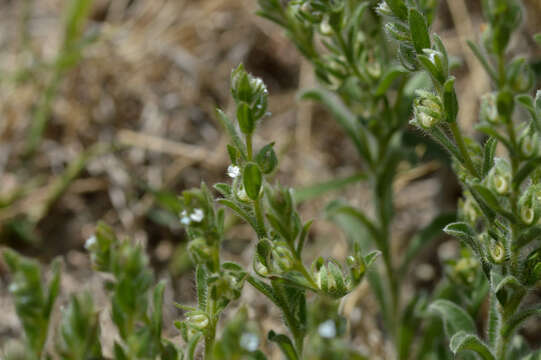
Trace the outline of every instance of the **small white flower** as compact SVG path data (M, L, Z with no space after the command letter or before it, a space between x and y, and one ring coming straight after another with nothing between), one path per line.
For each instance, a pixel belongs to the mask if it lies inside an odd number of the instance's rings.
M319 335L324 338L332 338L336 336L336 327L334 322L331 318L319 325L318 330Z
M248 332L241 334L240 342L240 346L246 350L251 352L256 351L259 345L259 339L257 335L253 333Z
M181 224L185 225L189 225L191 222L191 220L189 216L188 215L186 210L183 210L180 215L181 219L180 220Z
M204 217L204 213L202 209L196 208L189 216L191 220L198 223L202 221Z
M85 245L84 246L87 250L91 248L97 241L97 239L95 235L94 235L90 237L85 241Z
M240 169L238 166L234 165L229 165L227 169L227 175L232 178L235 178L239 176L240 174Z
M326 18L321 22L320 27L320 31L323 35L328 36L332 34L333 30L329 23L329 19L327 18Z

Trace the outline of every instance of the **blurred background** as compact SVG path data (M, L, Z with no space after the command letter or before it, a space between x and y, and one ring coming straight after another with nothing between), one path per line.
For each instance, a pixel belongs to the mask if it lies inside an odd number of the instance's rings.
M210 184L225 180L228 161L224 147L228 141L215 117L216 106L230 111L229 80L230 70L242 61L250 72L262 78L269 88L271 117L263 122L256 143L275 141L281 164L277 176L281 183L301 190L333 178L353 176L360 168L356 152L327 112L313 104L296 100L298 89L317 86L311 69L278 27L255 15L256 0L0 0L0 246L8 246L48 264L56 255L64 258L63 296L83 287L101 293L101 280L92 272L83 246L99 219L106 221L120 233L146 245L158 276L169 278L168 303L194 300L193 273L178 218L160 206L160 202L204 181ZM438 149L419 146L423 161L413 167L404 166L397 181L397 218L394 231L395 251L401 251L404 239L442 210L454 209L460 190L449 169L434 159L442 156ZM487 77L467 48L465 40L477 38L483 25L478 0L442 0L434 30L440 34L460 64L456 69L461 125L470 132L478 114L478 97L490 88ZM325 253L343 260L347 247L344 234L321 214L329 200L341 196L357 206L368 208L370 196L361 184L355 183L334 192L307 199L301 205L303 219L316 218L307 254ZM378 351L385 346L379 331L369 331L379 327L376 308L364 285L345 304L356 326L355 343ZM523 54L533 59L538 78L541 71L540 53L531 36L541 30L541 0L529 0L525 2L527 22L513 42L511 54ZM426 250L410 277L412 291L433 286L441 272L437 254L456 251L456 242L443 238L434 248ZM20 336L19 325L7 292L7 273L0 260L0 337L0 348L11 338ZM251 233L241 226L234 226L224 247L226 257L246 262L250 255ZM262 330L281 326L274 308L247 287L243 303L250 303L251 316L263 317ZM172 305L170 316L177 316Z

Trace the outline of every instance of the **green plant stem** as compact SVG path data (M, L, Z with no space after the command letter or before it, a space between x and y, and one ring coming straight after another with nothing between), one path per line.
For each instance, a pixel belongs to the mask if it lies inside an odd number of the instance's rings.
M209 299L208 305L210 309L210 313L211 315L209 319L209 323L207 332L205 333L204 346L204 353L205 351L204 360L213 360L213 350L215 341L216 331L217 324L216 303L213 299Z
M479 177L478 171L475 167L467 149L464 139L456 121L449 124L451 131L456 142L457 146L464 161L464 165L471 174L472 176Z
M258 198L258 199L254 201L254 210L256 217L256 222L259 229L258 228L258 233L263 234L267 234L265 227L265 224L262 210L261 205L261 198Z
M247 160L251 162L253 157L252 134L246 134L245 137L246 144L247 150Z
M385 198L378 196L375 191L375 205L380 221L380 225L381 243L383 247L379 249L382 253L385 270L387 274L387 285L390 292L391 302L390 316L386 316L392 321L387 325L391 327L388 329L391 333L397 354L400 346L399 340L400 318L401 320L399 301L400 303L400 291L399 284L396 277L395 270L392 263L392 258L390 242L390 228L391 218L385 214L386 209ZM389 150L380 152L380 158L385 159L388 155ZM375 174L374 186L374 190L379 187L379 180ZM388 186L392 187L392 181L390 181ZM392 189L388 189L387 192L393 191Z

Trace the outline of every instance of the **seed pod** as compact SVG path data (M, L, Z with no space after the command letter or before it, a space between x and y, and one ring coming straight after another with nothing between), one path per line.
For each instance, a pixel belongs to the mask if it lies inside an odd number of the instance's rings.
M492 261L497 264L500 264L504 262L506 255L505 249L503 245L499 243L494 241L493 243L489 245L489 253Z
M530 185L524 192L520 198L518 204L519 209L520 213L520 218L525 225L530 225L535 223L538 221L541 214L541 201L540 197L541 193L538 185Z
M537 133L530 128L529 128L524 131L519 140L520 151L522 155L526 158L532 158L536 156L539 152L539 137Z
M495 164L491 170L488 175L488 186L499 195L505 195L509 193L511 184L511 176L510 167L507 161L500 158L495 158Z
M197 330L201 331L205 329L209 324L209 318L206 314L200 313L190 314L186 319L186 322L188 326Z
M481 120L489 123L494 125L501 124L501 119L499 115L498 110L496 103L497 94L493 92L483 95L481 99L480 114Z

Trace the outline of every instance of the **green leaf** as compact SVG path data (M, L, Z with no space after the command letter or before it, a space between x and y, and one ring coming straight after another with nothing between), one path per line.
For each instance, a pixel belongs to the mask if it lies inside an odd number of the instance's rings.
M334 201L327 206L326 211L330 216L337 214L342 214L347 215L355 219L367 229L371 236L373 241L377 244L381 243L381 238L380 233L377 227L372 220L371 220L361 211L351 206L342 203L338 201Z
M409 9L409 24L411 36L413 43L417 53L422 54L424 49L429 49L431 46L430 37L428 31L428 27L425 20L424 16L420 12L413 8Z
M469 40L468 39L467 43L470 48L481 64L494 82L498 82L498 77L496 73L492 67L489 63L486 57L482 52L478 46L478 45Z
M467 223L463 222L455 222L448 225L442 230L449 235L457 238L462 241L475 251L478 250L478 245L475 241L475 232Z
M56 349L60 359L64 360L81 359L103 359L100 341L100 333L99 312L95 310L92 297L87 291L83 293L71 296L68 306L63 308L61 321L58 328L56 340Z
M255 120L250 106L246 102L242 102L237 105L237 118L241 132L247 135L252 134L255 129Z
M254 217L252 216L238 205L234 202L228 199L219 199L218 202L219 203L230 208L232 210L239 216L252 226L257 232L259 228L256 221ZM258 236L262 234L258 232Z
M445 80L446 80L443 75L444 74L440 71L443 69L440 69L432 62L430 58L426 55L419 54L417 57L418 60L429 73L434 80L441 84L444 84Z
M217 114L220 122L228 134L232 141L234 146L239 152L243 158L246 158L245 150L245 146L238 133L235 127L231 121L225 113L220 109L216 109Z
M505 324L502 329L502 336L509 337L512 333L516 331L521 324L526 320L532 316L537 316L541 315L541 307L532 308L523 310L515 314L510 318L508 320Z
M487 135L495 138L500 142L505 145L507 149L512 149L512 146L508 139L507 139L502 135L501 135L495 127L489 124L476 124L475 129L486 134Z
M189 340L186 353L187 353L187 360L195 360L195 351L198 343L202 336L202 332L198 332Z
M390 327L395 319L390 319L391 313L389 301L390 301L390 296L388 296L387 290L384 286L384 281L382 278L382 274L376 270L372 269L368 269L367 274L366 272L367 279L370 284L371 288L382 314L384 322L387 328L392 328Z
M245 165L243 173L243 183L246 193L250 199L254 200L258 200L261 190L262 183L263 181L262 174L257 164L249 162Z
M402 0L385 0L389 7L392 11L399 19L403 20L407 20L408 14L408 10L406 6Z
M280 308L284 308L285 304L281 300L275 293L272 287L266 283L258 279L251 275L247 276L247 281L255 288L264 295L276 305Z
M282 223L278 217L271 213L267 213L266 216L267 219L275 232L281 236L282 238L288 242L292 242L294 240L291 235L287 227Z
M527 245L531 242L537 239L541 239L541 225L536 225L531 227L530 227L522 231L519 235L516 242L513 245L513 250L518 250Z
M64 37L64 46L66 49L74 45L80 37L85 23L89 16L92 6L93 0L71 0L69 6L66 7Z
M51 265L53 274L51 279L49 283L47 296L44 308L44 317L49 318L53 309L54 303L59 293L60 289L61 272L62 266L62 262L60 258L56 258Z
M255 159L261 170L265 174L270 174L276 167L278 163L278 160L273 148L274 142L267 145L262 148L261 149L256 156Z
M438 238L442 234L442 230L450 223L456 220L456 213L445 213L437 216L424 228L420 231L412 238L404 255L402 263L400 267L400 273L402 276L406 275L409 263L432 241Z
M332 179L328 181L316 184L301 187L294 190L294 198L296 203L300 203L304 201L316 198L328 192L338 190L343 188L351 184L358 182L367 178L366 174L362 173L357 173L350 176L343 178L338 178Z
M500 304L503 308L504 314L514 314L521 302L526 293L526 290L519 281L518 279L511 275L507 275L497 284L494 290L493 290Z
M483 157L482 174L483 178L487 176L489 171L494 165L494 159L497 142L496 138L493 137L489 137L489 138L486 142L483 149Z
M152 327L152 331L158 341L162 340L161 339L161 335L163 324L163 304L166 281L162 280L154 287L153 296L153 308L151 321Z
M450 343L450 348L452 352L456 355L460 352L467 351L471 351L476 353L484 360L495 360L495 358L486 344L480 340L477 336L467 333L464 331L460 331L451 338Z
M287 335L280 334L276 334L272 329L268 334L268 340L277 343L287 360L300 360L297 354L294 346L292 342Z
M313 220L309 220L309 221L305 223L300 234L298 242L296 249L297 257L298 255L299 259L304 246L305 240L308 235L311 226L313 222Z
M522 165L516 174L513 179L513 187L518 190L523 182L527 179L529 175L541 165L541 158L538 158L527 161L524 165Z
M444 88L443 98L444 106L447 116L447 122L455 122L458 114L459 108L458 102L454 86L455 78L451 76L444 84L443 88Z
M447 336L451 337L460 331L464 331L467 333L476 333L476 329L474 321L466 311L454 303L450 301L442 299L438 299L428 306L428 311L438 313L443 320L445 329Z
M515 101L524 107L529 113L532 119L532 121L538 133L541 133L541 114L538 109L537 110L535 105L534 100L531 95L525 94L519 94L515 96Z
M381 78L374 92L374 96L382 96L387 93L392 84L396 79L402 75L408 74L409 72L405 70L402 66L393 66L386 70L386 71Z

